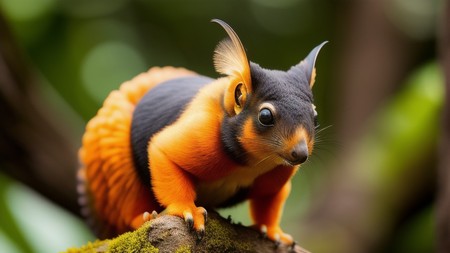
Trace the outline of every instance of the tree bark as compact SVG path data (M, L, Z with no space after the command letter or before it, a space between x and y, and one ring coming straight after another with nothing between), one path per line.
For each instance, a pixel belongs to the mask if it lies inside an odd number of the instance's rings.
M367 1L350 1L345 7L344 19L337 33L342 36L341 44L336 45L340 60L336 65L337 108L335 124L338 142L341 148L337 157L327 168L329 179L319 194L315 195L314 202L302 224L305 232L301 237L307 239L304 246L313 250L324 247L320 244L320 238L326 237L333 238L333 246L321 251L334 252L381 252L377 247L383 247L391 237L392 230L418 199L424 198L434 186L434 176L430 171L429 157L433 156L431 148L422 146L420 160L417 164L408 165L410 171L408 175L409 182L404 181L404 177L388 178L383 185L379 181L375 186L367 174L379 179L383 176L378 172L383 168L371 168L372 160L365 160L365 164L361 164L357 152L361 150L360 145L368 134L375 114L410 74L412 66L417 63L424 45L409 38L396 28L386 16L386 1L369 0ZM384 192L391 187L398 183L398 190L388 194ZM316 240L320 246L313 245Z
M164 215L157 218L146 223L139 229L110 240L97 241L78 248L67 249L66 253L85 252L187 252L213 252L217 253L234 252L239 252L248 253L253 252L261 253L278 252L307 253L309 252L297 245L290 246L286 245L277 245L253 229L232 223L231 220L222 218L216 212L210 212L206 226L205 236L200 240L198 240L196 233L188 229L184 220L176 216Z
M333 86L338 86L336 103L339 109L336 113L336 129L340 143L352 144L349 140L357 141L362 131L366 128L371 115L385 102L385 98L391 95L408 74L412 66L413 59L417 56L418 45L409 39L403 34L387 19L385 11L386 7L386 1L370 0L364 1L351 1L347 4L345 10L340 10L342 20L337 33L341 35L341 40L334 46L338 48L335 78L336 82Z
M444 71L445 83L445 102L443 110L441 126L442 130L440 138L440 143L438 173L439 182L438 183L437 212L437 218L436 222L437 226L437 250L441 253L450 253L450 1L445 1L445 6L441 22L439 42L440 56L441 63Z

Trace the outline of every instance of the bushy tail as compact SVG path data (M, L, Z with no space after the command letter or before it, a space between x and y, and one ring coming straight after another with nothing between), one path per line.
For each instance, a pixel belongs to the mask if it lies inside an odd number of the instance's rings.
M127 231L140 224L142 213L146 211L151 212L159 207L150 190L143 185L138 178L134 168L130 137L131 122L134 109L141 98L155 85L168 80L184 76L196 74L183 68L163 67L165 68L153 68L122 84L119 89L111 92L95 117L88 122L82 141L82 146L79 151L80 167L78 171L78 183L79 201L82 213L86 218L89 224L100 238L107 238Z

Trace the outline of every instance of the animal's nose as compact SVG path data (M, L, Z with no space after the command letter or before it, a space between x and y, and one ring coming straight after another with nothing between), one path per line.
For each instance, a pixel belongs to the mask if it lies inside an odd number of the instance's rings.
M305 141L303 140L295 146L291 151L290 153L290 157L289 162L293 164L299 164L303 163L307 160L308 156L308 147Z

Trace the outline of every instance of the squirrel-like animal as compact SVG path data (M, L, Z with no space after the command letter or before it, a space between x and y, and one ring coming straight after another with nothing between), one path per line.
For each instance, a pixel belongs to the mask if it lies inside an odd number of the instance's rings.
M291 188L290 180L300 166L311 154L314 145L316 113L311 89L315 79L315 62L319 51L325 42L313 49L305 59L287 71L269 70L247 60L246 53L237 35L229 25L220 20L214 19L227 32L228 37L219 43L215 51L214 60L215 69L226 77L215 79L199 75L186 69L173 67L153 68L122 84L119 89L111 92L96 116L88 122L79 153L81 167L78 172L80 199L83 214L87 216L99 237L109 237L137 228L152 216L147 213L154 211L182 217L200 236L204 233L207 213L205 208L226 207L246 200L250 200L250 213L256 227L265 231L269 239L287 244L293 243L292 237L282 231L279 225L284 204Z

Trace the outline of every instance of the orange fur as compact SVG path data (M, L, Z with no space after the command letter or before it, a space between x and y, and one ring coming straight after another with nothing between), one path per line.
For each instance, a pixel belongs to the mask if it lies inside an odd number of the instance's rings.
M313 69L310 79L310 87L311 89L314 85L316 76L316 68L313 68Z
M153 68L129 81L122 84L118 91L112 91L95 117L88 122L82 142L82 147L79 152L80 161L82 165L79 172L79 176L82 184L86 184L88 202L85 211L89 211L94 218L91 223L102 237L127 231L131 228L135 228L142 223L142 213L149 210L161 209L149 190L145 189L135 173L130 144L130 129L132 113L136 104L145 93L157 84L173 78L195 74L191 71L170 67L163 68Z
M267 233L268 237L274 239L277 235L285 243L292 243L292 238L288 235L283 233L279 225L284 205L285 202L290 192L291 186L290 179L295 173L298 167L284 166L278 166L278 167L257 178L252 188L250 195L250 210L251 216L254 221L260 228L264 224L267 228Z
M224 113L220 103L224 88L228 83L228 78L222 78L201 89L197 95L186 108L178 120L158 133L150 140L149 147L152 186L158 202L167 207L165 212L187 218L190 214L193 218L195 230L204 230L204 209L195 205L196 197L196 185L200 181L213 181L224 177L232 172L236 166L226 155L222 150L220 136L220 125Z
M245 121L243 128L242 134L240 137L240 141L245 149L246 150L248 150L250 154L253 154L257 156L252 158L256 160L255 161L263 159L268 155L274 151L272 147L265 143L266 142L261 141L261 137L256 133L253 126L253 122L251 118L250 118Z
M228 173L233 164L226 156L221 147L220 132L221 121L224 114L220 103L224 88L228 82L228 78L221 78L201 89L197 95L187 107L177 121L170 125L164 128L164 130L156 134L151 140L150 145L157 145L160 150L172 161L180 167L187 169L189 173L202 180L212 180L221 178Z
M308 151L309 155L311 155L313 150L314 144L314 139L311 138L303 127L304 126L299 126L295 131L293 135L286 139L283 146L285 147L284 150L285 153L289 153L294 147L296 145L302 141L303 140L305 141L308 147Z

